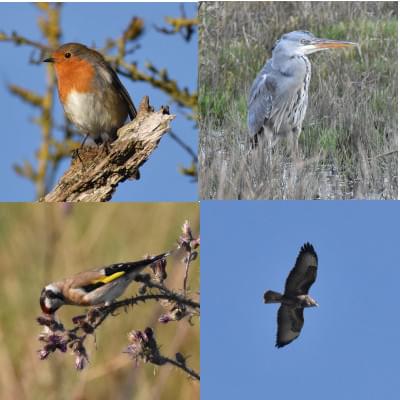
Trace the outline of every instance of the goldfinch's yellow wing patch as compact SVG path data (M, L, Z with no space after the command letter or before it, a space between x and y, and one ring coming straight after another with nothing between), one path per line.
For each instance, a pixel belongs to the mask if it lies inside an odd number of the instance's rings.
M93 283L98 283L100 282L105 284L111 282L116 279L125 274L125 271L118 271L120 272L115 272L114 274L107 276L105 276L99 279L93 281Z

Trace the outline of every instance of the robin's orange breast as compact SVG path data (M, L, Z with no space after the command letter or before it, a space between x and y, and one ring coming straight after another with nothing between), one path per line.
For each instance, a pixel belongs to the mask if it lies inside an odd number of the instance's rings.
M76 57L65 62L60 62L55 64L56 73L57 75L59 96L62 103L66 102L68 94L73 90L77 92L86 93L94 90L93 80L95 79L95 68L88 62L82 59Z

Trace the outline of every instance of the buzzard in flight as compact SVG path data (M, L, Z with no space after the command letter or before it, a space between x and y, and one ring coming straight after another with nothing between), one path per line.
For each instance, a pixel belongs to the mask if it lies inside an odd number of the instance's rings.
M303 311L305 307L311 307L318 306L317 302L311 298L308 294L309 289L316 279L317 274L318 258L313 246L309 243L305 243L301 248L295 264L286 281L284 294L272 291L264 292L264 303L281 303L278 313L278 329L276 341L276 347L280 348L290 343L299 336L304 323Z

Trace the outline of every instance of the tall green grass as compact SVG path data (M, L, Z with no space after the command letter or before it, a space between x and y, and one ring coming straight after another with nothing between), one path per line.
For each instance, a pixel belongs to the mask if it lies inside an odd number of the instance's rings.
M339 199L358 198L389 199L397 197L397 3L391 2L256 2L252 3L206 2L200 6L199 85L200 136L200 175L199 188L201 198L248 198ZM252 151L249 144L246 122L248 93L255 76L271 54L270 50L275 40L284 33L299 29L306 29L321 37L349 40L360 43L361 53L357 49L330 51L310 56L312 67L309 104L300 139L301 160L289 159L282 145L275 148L271 158L265 146L261 151Z

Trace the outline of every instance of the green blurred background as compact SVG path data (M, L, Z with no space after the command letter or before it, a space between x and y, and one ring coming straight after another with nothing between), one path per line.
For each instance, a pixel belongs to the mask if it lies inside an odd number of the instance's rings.
M181 371L169 366L157 367L150 364L137 365L122 351L128 346L127 333L133 329L143 329L148 326L153 327L162 354L173 358L177 351L188 357L187 365L199 372L200 325L198 318L193 318L193 327L185 320L162 325L156 321L164 310L155 302L147 302L114 317L109 317L97 331L97 351L92 337L87 341L90 363L84 371L79 372L74 369L74 357L69 354L54 353L46 361L40 361L36 352L41 346L37 338L42 329L34 319L40 315L39 298L41 288L50 282L78 272L113 263L139 259L148 254L156 254L175 247L184 221L189 219L194 235L199 234L199 205L195 203L65 204L12 204L2 203L0 207L0 261L2 302L0 308L0 399L195 399L199 398L199 382L191 380ZM165 285L176 290L182 289L184 267L179 257L170 257L167 266L168 278ZM198 300L200 279L198 258L191 266L189 285L191 297ZM70 318L85 309L66 306L57 315L68 328ZM138 283L133 283L122 298L137 294Z

